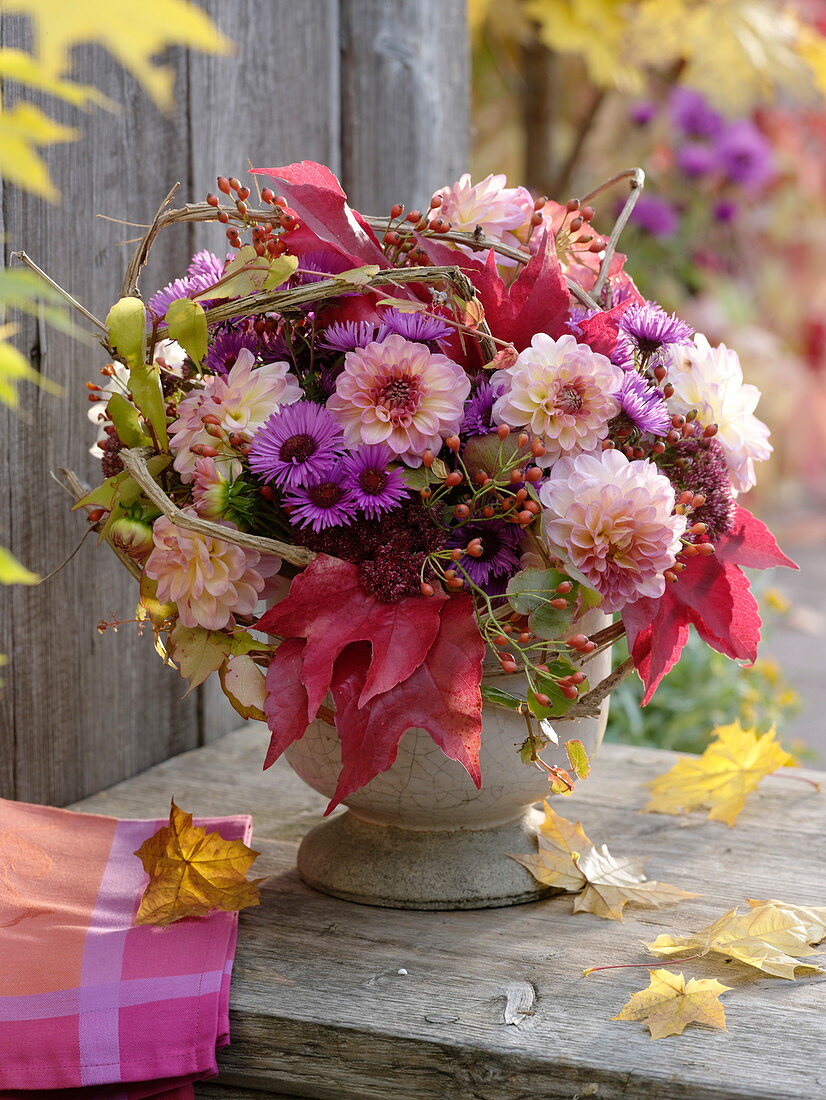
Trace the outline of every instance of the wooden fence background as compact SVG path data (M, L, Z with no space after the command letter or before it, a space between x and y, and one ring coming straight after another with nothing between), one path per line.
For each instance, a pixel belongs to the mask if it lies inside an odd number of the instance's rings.
M104 51L91 46L76 51L75 78L96 85L124 108L119 116L96 111L85 117L52 99L42 104L54 118L85 131L81 141L51 148L45 154L64 201L55 207L5 185L1 214L5 256L22 247L95 314L103 317L117 292L130 247L118 243L137 232L95 217L96 213L146 223L173 182L181 180L180 198L202 199L220 173L242 175L249 159L258 167L316 158L340 174L354 205L368 212L384 213L395 200L421 205L437 185L454 180L468 165L468 63L463 0L199 0L238 48L229 58L171 52L178 73L175 115L163 117L131 78ZM58 576L38 587L0 588L0 652L8 656L0 699L0 796L63 805L219 735L239 721L213 688L200 689L182 701L183 681L158 661L149 636L139 637L133 624L98 634L97 621L133 617L135 584L109 552L88 541ZM0 544L45 576L74 550L86 526L48 473L66 465L94 485L100 466L86 451L93 441L85 387L105 361L98 345L81 346L33 319L18 319L18 344L39 371L65 388L60 398L26 386L21 413L0 408ZM141 286L149 292L183 271L194 246L223 247L220 232L186 227L161 237ZM0 24L0 45L29 47L26 21L5 16ZM9 105L18 95L13 85L3 90Z

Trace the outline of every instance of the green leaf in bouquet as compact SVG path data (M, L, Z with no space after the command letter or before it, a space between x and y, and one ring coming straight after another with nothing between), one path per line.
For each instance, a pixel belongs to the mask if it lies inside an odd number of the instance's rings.
M72 506L72 510L76 510L82 507L89 506L101 507L107 510L111 509L117 498L119 487L123 482L131 477L128 471L124 470L108 478L81 498Z
M574 704L576 700L567 698L558 686L557 680L568 676L578 670L577 666L565 656L560 656L547 662L549 672L536 677L537 691L529 690L527 700L530 712L539 719L561 718ZM549 702L546 706L538 701L537 694L548 696ZM589 690L587 678L580 686L580 690L583 694Z
M509 582L506 594L509 602L516 612L526 615L548 607L549 601L557 596L556 588L562 582L569 579L567 575L555 569L543 569L536 567L529 567L514 575Z
M388 297L379 300L376 304L384 307L395 308L398 312L407 313L416 313L428 311L430 308L427 303L410 299L399 299L392 297Z
M533 461L529 445L519 448L518 433L513 432L501 441L495 431L489 434L474 437L467 442L461 455L472 479L481 469L499 485L509 485L511 465L518 456L526 461ZM502 472L505 466L508 471Z
M429 469L423 465L417 468L405 467L399 468L403 479L410 489L419 490L424 489L433 484L443 482L448 472L447 467L441 459L436 458Z
M531 632L541 639L550 641L561 640L570 626L573 618L574 608L573 602L569 602L568 607L561 609L555 608L547 604L540 606L529 615L528 625Z
M125 396L119 393L113 393L106 406L109 415L115 427L119 438L129 448L147 446L151 441L141 426L138 410Z
M348 285L357 287L367 285L370 281L380 270L379 265L365 265L360 267L344 271L340 273L336 273L334 277L336 281L345 283Z
M189 681L190 686L186 694L205 681L212 672L218 671L229 657L244 655L259 644L247 631L232 635L199 627L189 628L178 622L170 634L171 654L179 669L181 676Z
M178 343L186 352L192 361L200 366L206 354L208 337L206 316L202 304L187 297L171 301L165 315L168 337Z
M525 704L525 700L518 696L492 685L488 685L483 682L481 686L481 691L482 697L488 701L515 711L519 711Z
M164 450L168 448L166 404L162 393L159 368L154 364L132 366L129 377L129 388L135 404L151 428L157 448Z
M566 742L566 751L570 765L578 779L586 779L590 772L590 764L586 749L582 741L578 739L571 739Z
M228 264L221 278L217 283L193 297L194 302L240 297L263 290L271 290L283 284L295 271L299 262L297 257L288 255L272 258L258 256L253 245L244 245Z
M134 297L123 297L109 309L105 322L110 346L118 358L131 368L143 367L147 358L147 322L146 309L141 299Z

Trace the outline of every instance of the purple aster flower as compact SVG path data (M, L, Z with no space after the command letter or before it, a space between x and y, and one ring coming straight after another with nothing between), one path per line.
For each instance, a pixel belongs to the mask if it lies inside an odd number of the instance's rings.
M501 394L502 387L498 385L494 387L488 380L484 379L478 383L473 394L465 407L462 421L460 427L460 434L467 437L486 435L496 430L496 426L492 420L492 410L494 402Z
M249 468L266 482L274 482L281 487L293 487L313 482L343 450L343 434L340 426L326 408L306 400L284 406L270 416L254 437L249 452Z
M653 194L642 194L638 200L631 216L631 220L646 232L655 237L664 239L674 236L677 231L679 223L677 212L673 206L665 200Z
M376 327L373 323L365 321L350 321L348 322L336 322L330 325L324 332L324 337L320 342L320 346L339 352L346 352L365 347L376 339Z
M425 343L429 341L435 341L447 338L453 330L451 326L439 318L426 316L419 313L405 313L392 308L381 314L382 329L378 338L383 339L388 335L397 334L411 341Z
M668 345L691 343L694 333L691 327L673 314L669 315L659 306L654 303L647 302L640 305L631 305L624 312L619 322L618 330L621 343L629 343L644 357L648 357Z
M365 445L343 460L342 467L346 477L345 483L354 492L357 505L368 519L376 519L384 513L396 509L408 498L409 492L399 468L388 468L395 457L394 453L385 445Z
M748 120L744 119L731 123L722 133L715 144L719 165L729 180L750 190L755 190L766 184L774 175L774 164L771 146L762 133Z
M731 224L736 218L738 213L738 209L736 204L730 200L723 199L717 202L713 208L713 215L716 221L725 224Z
M660 391L651 386L635 370L625 375L617 397L622 412L640 432L660 436L666 435L671 427L671 417L664 399Z
M690 136L707 138L716 136L723 130L725 123L723 117L709 105L706 99L700 92L687 88L675 88L670 99L670 108L672 119L677 127Z
M217 374L226 375L234 364L240 351L245 347L257 355L259 351L259 341L254 331L243 329L227 329L218 333L213 339L208 349L205 361L205 365L208 370Z
M329 466L318 473L316 479L305 485L294 488L284 496L283 502L289 509L289 520L291 524L304 528L309 527L316 533L331 527L347 526L355 520L357 510L356 495L349 483L341 462Z
M505 590L507 579L520 568L520 546L525 532L516 524L494 519L489 521L471 522L454 529L449 536L447 546L465 548L475 537L481 540L483 551L480 557L465 555L460 559L458 565L467 572L474 584L491 595L499 595Z
M201 250L193 255L187 270L187 276L207 280L206 285L211 285L218 281L224 274L225 264L218 256L208 250Z
M305 253L299 257L299 265L300 273L294 276L293 285L316 283L325 279L353 268L353 263L349 258L331 250L313 250Z
M708 175L714 171L717 166L718 162L714 149L707 144L697 141L691 141L681 146L676 153L676 163L685 176L692 178L698 178Z
M629 118L637 126L645 126L649 124L655 116L657 108L653 101L645 100L640 100L632 104L629 109Z
M193 280L189 277L175 279L153 295L148 302L149 310L159 318L163 318L171 302L178 299L188 297L193 293Z

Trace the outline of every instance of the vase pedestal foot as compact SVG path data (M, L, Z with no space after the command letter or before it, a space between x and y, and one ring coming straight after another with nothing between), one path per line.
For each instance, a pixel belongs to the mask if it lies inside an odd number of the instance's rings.
M536 828L543 815L532 807L521 819L489 828L430 831L405 829L366 822L349 811L326 820L305 836L298 852L298 870L306 884L335 897L365 905L422 910L455 910L506 906L539 900L555 891L538 883L528 871L508 856L536 852Z

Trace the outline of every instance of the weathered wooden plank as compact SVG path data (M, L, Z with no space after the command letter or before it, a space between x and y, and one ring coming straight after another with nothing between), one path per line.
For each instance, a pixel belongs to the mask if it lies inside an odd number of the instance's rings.
M342 42L342 164L344 185L354 205L367 213L382 214L397 200L411 207L426 205L434 189L459 177L469 166L469 62L464 0L341 0Z
M822 975L792 983L762 976L719 957L685 964L691 976L718 977L733 990L725 999L730 1031L724 1034L692 1028L679 1038L652 1043L643 1027L610 1022L629 995L646 984L645 971L627 970L581 978L582 968L607 962L648 961L638 944L664 931L694 930L748 897L777 897L805 904L825 903L826 805L823 795L787 778L767 778L732 830L699 815L677 818L636 813L645 801L644 782L671 766L673 754L606 745L589 780L558 808L567 817L581 818L592 839L607 842L614 853L645 857L647 873L703 896L662 910L628 910L623 924L571 913L571 900L563 897L510 909L447 913L420 913L365 908L320 895L302 884L294 868L296 841L323 811L324 801L280 764L267 773L260 772L267 734L261 727L250 726L206 748L189 753L83 802L79 808L128 816L164 813L172 791L184 806L203 814L253 812L259 873L268 874L260 909L244 911L232 995L233 1045L221 1054L222 1082L231 1090L358 1100L446 1098L496 1100L597 1096L605 1100L735 1100L809 1100L825 1091ZM517 1027L513 1008L530 1002L531 1016Z
M97 620L132 619L135 601L134 583L113 556L87 543L71 563L43 587L4 589L0 649L10 657L0 702L1 759L0 794L60 804L198 743L195 697L180 704L181 682L174 672L160 666L149 637L138 638L134 624L97 634ZM74 72L79 81L95 84L124 107L120 115L97 110L85 116L59 102L26 95L62 123L80 126L86 132L80 142L51 147L44 155L65 200L55 206L8 186L4 188L5 256L22 246L97 315L104 315L120 283L126 252L120 242L135 230L95 218L96 212L143 222L151 217L169 177L186 179L186 118L182 109L165 118L104 50L91 48L76 51ZM85 347L31 319L14 318L20 327L17 342L36 368L65 389L60 398L27 387L20 416L0 408L4 494L0 506L0 538L31 568L47 574L73 551L85 529L83 518L69 511L69 499L49 477L49 471L68 465L93 484L100 476L100 464L86 453L95 435L85 416L88 405L83 380L95 380L106 356L95 342ZM185 242L160 242L147 285L186 262ZM3 18L3 46L27 45L23 20ZM185 69L180 63L179 99L185 103ZM20 97L12 85L3 91L9 105Z
M291 0L246 0L241 19L239 6L215 0L202 4L218 26L237 46L232 56L194 54L189 57L188 95L190 116L188 198L195 202L214 189L217 174L243 176L249 166L269 167L303 159L316 159L339 171L340 147L338 0L305 0L298 9ZM238 720L214 677L201 690L201 742L207 742L235 727ZM208 247L220 255L226 244L221 226L191 225L193 247Z

